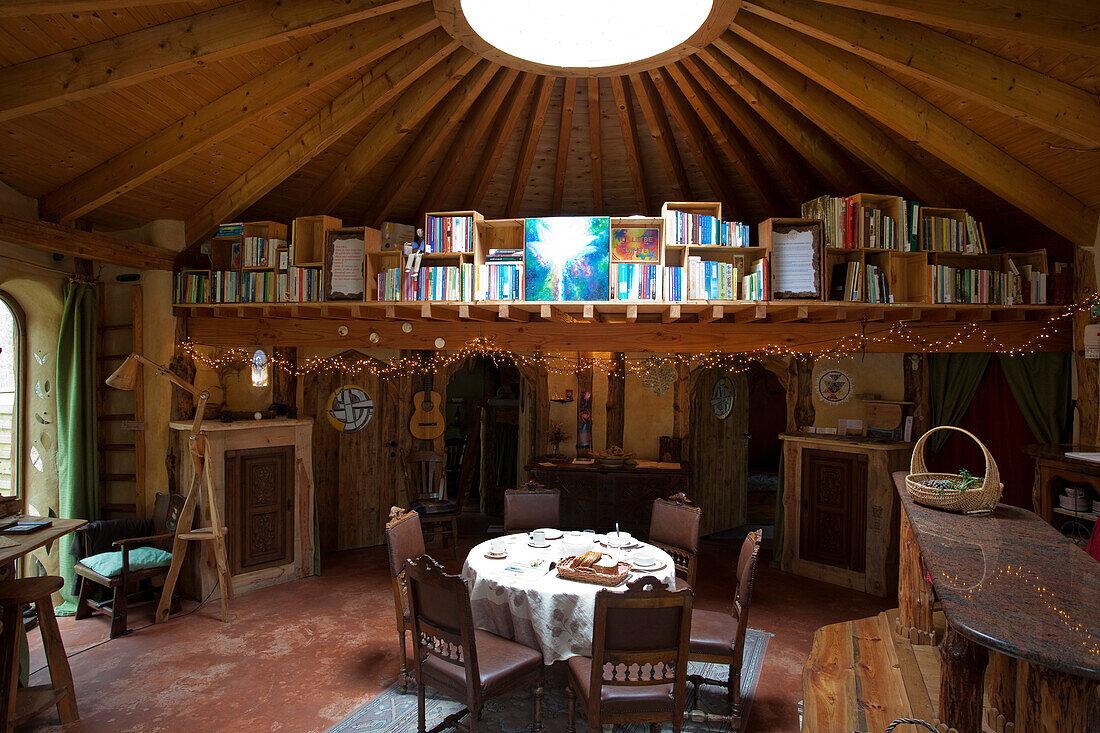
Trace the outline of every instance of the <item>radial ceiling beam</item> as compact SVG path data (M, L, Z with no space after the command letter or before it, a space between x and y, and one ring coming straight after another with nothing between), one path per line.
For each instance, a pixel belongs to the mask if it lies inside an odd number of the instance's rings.
M299 215L331 213L392 149L412 132L437 104L455 88L478 64L480 58L460 48L446 63L435 67L403 92L363 136L348 155L318 187L299 209Z
M438 27L434 12L428 4L384 17L363 21L341 28L326 38L136 144L124 152L114 156L40 199L40 209L44 215L64 221L81 217L188 159L200 151L242 130L257 119L294 103L344 75L376 60Z
M374 212L371 226L380 227L396 203L453 134L455 129L492 79L496 66L487 61L483 61L472 71L434 108L430 110L430 116L417 133L410 147L401 158L377 195L372 198L381 203ZM390 148L399 138L392 143L388 139L380 140L375 155L381 161L383 148Z
M759 202L765 218L799 210L799 201L786 199L779 191L770 172L753 150L749 148L741 135L729 122L702 88L678 66L674 64L652 73L659 90L666 96L661 84L675 86L694 110L709 136L733 165Z
M733 28L766 51L794 66L880 123L894 130L1061 235L1081 246L1093 246L1096 239L1098 215L1078 200L929 102L861 59L747 12Z
M1100 97L916 23L867 14L802 0L759 0L744 4L743 9L855 54L865 59L980 103L1084 145L1100 148Z
M103 11L134 7L143 7L153 5L162 5L176 2L176 0L4 0L0 5L0 17L14 17L55 14L69 14L85 12Z
M685 97L665 77L661 70L651 70L647 75L659 97L680 130L688 148L707 181L714 195L729 208L737 207L737 217L745 217L750 210L745 201L739 196L719 163L719 156L710 141L708 132L699 120ZM766 218L767 206L763 201L753 198L752 211L760 218Z
M458 43L440 30L414 44L408 45L382 59L368 70L347 89L319 111L190 217L185 225L189 243L201 241L221 223L243 211L354 127L385 106L426 73L438 65L453 73L466 58Z
M46 222L0 215L0 240L37 250L68 255L90 260L146 270L172 270L176 253L161 248Z
M611 77L611 84L626 154L626 162L629 169L639 213L644 215L648 210L648 198L642 168L636 122L634 116L633 103L628 86L623 77Z
M281 0L243 0L238 2L73 49L30 60L0 69L0 121L29 114L116 88L149 80L186 68L266 47L300 36L314 34L416 5L419 0L296 0L292 4Z
M666 171L674 200L690 201L695 199L679 150L676 145L676 138L662 104L658 93L649 77L634 73L629 77L650 133Z
M765 122L752 108L715 75L713 71L696 57L689 57L677 64L682 76L689 77L693 82L712 102L732 125L746 137L751 148L759 154L772 176L796 202L808 201L817 191L810 168L770 125Z
M777 59L774 55L731 33L726 33L714 44L750 73L756 76L784 99L843 145L852 154L881 175L901 193L934 205L946 205L953 202L931 172L892 138L849 103ZM852 193L850 185L833 193Z
M471 186L472 194L469 205L474 209L480 205L486 194L505 147L515 128L527 100L530 96L536 80L536 75L525 72L514 85L509 97L505 111L498 118L491 131L474 174Z
M559 129L557 144L557 156L555 164L554 181L552 196L552 211L555 216L561 214L564 190L564 186L567 169L572 128L572 122L576 99L577 77L566 77L564 82Z
M830 4L952 30L1017 41L1041 47L1052 48L1096 58L1100 56L1100 4L1083 0L823 0Z
M852 163L842 149L819 127L814 124L757 78L743 69L726 55L707 48L696 57L712 70L727 87L735 92L801 155L819 175L824 183L833 191L846 191L860 187L864 176Z
M589 141L591 168L591 178L593 211L603 211L601 143L601 120L599 78L590 78L586 80L587 86L587 103L589 130Z
M503 106L514 83L519 74L518 69L500 68L490 85L474 103L460 131L444 155L417 209L418 214L441 208L451 187L465 170L474 152L487 133L498 112Z
M535 83L535 91L531 98L531 112L527 116L527 124L523 131L523 142L519 150L519 157L516 161L516 169L512 178L512 189L508 194L508 205L504 215L508 217L519 216L519 208L523 201L523 193L527 188L527 180L531 173L531 166L535 161L535 153L539 145L539 138L542 134L542 127L546 122L546 112L550 107L550 95L554 90L554 79L541 75Z

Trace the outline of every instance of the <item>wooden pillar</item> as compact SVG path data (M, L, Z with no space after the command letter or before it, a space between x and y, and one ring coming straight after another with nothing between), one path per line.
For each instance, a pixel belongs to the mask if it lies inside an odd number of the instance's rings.
M623 447L624 428L625 372L625 355L621 352L615 352L612 359L612 370L608 377L606 422L606 447L616 446Z
M929 360L926 354L915 353L904 355L904 379L905 385L904 400L915 403L912 413L914 418L913 441L933 426L931 426L931 408L929 370Z
M983 701L983 683L988 653L986 648L969 640L948 626L945 636L940 645L940 668L941 672L938 715L940 722L960 733L982 733ZM1024 730L1033 730L1024 726Z
M933 622L933 609L934 597L932 588L926 577L926 571L914 533L906 512L902 508L900 522L899 571L898 592L899 611L896 632L914 645L931 645L935 643L935 634Z
M181 348L180 344L187 339L187 317L176 318L175 343L173 354L168 366L170 370L185 381L193 384L196 376L196 366L193 358ZM171 391L170 404L170 421L192 421L195 411L194 397L183 390L173 387ZM179 478L179 462L181 457L176 440L169 440L165 459L168 481L168 489L170 493L180 493Z
M996 733L1013 733L1015 729L1016 680L1018 663L1015 658L990 650L986 678L986 697L988 704L985 709L985 724Z
M1065 733L1069 731L1095 731L1097 720L1100 716L1100 701L1097 697L1099 690L1096 680L1067 674L1041 666L1020 661L1017 665L1015 712L1015 730L1028 733Z
M799 432L803 427L813 425L815 418L815 411L812 398L814 357L810 356L789 357L787 368L787 432Z
M1098 366L1096 361L1084 359L1083 331L1091 320L1088 311L1082 311L1073 316L1074 354L1077 377L1077 407L1079 419L1079 442L1086 445L1095 444L1100 437L1098 433L1098 410L1100 406L1100 384L1098 384ZM1075 246L1073 281L1073 302L1079 302L1096 292L1097 288L1094 267L1094 256L1091 250Z
M276 364L272 370L272 403L285 404L288 409L288 415L296 416L298 407L297 399L298 376L290 369L281 367ZM295 366L297 365L297 347L276 347L272 350L274 356Z

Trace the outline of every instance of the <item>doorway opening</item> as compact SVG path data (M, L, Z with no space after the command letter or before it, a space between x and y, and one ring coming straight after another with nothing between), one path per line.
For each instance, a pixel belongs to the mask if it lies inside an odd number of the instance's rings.
M751 525L774 525L776 498L778 487L778 469L782 443L778 436L786 429L786 391L775 374L754 361L750 363L747 373L748 387L748 430L749 434L746 465L747 479L747 522Z

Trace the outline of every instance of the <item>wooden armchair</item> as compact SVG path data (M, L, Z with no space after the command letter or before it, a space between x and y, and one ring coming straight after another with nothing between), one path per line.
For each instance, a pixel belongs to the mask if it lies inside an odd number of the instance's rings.
M690 500L682 493L677 493L669 498L655 500L653 504L648 542L667 552L674 560L677 578L693 588L696 582L701 519L702 513L700 508L691 504Z
M541 722L541 703L543 691L543 657L541 653L513 641L474 627L467 584L461 577L447 574L428 554L406 562L414 646L414 668L418 691L418 732L426 733L425 687L429 686L462 703L466 707L442 720L432 731L458 728L463 718L469 717L460 729L477 733L484 703L521 685L531 684L534 698L533 733L543 733Z
M152 594L152 588L139 588L141 582L167 575L171 562L171 550L179 516L186 497L179 494L157 494L152 521L110 520L91 523L77 530L81 537L84 554L74 565L74 571L79 579L78 603L75 615L77 619L87 618L96 611L110 611L112 618L110 637L114 638L130 633L127 627L128 598L139 593ZM98 603L92 597L96 585L112 590L112 599ZM139 536L119 536L120 530L139 529ZM173 596L172 605L178 609L178 600Z
M408 586L405 569L405 562L425 554L425 545L419 515L413 511L405 511L398 507L391 507L389 521L386 526L385 533L400 649L400 665L399 682L401 694L407 692L408 681L406 631L412 631L412 626L408 603Z
M727 687L727 716L718 716L692 711L692 720L729 723L734 731L740 730L741 702L741 676L745 637L748 626L748 615L756 566L762 538L762 530L756 530L748 535L742 545L736 566L737 578L731 614L709 611L695 611L691 624L689 659L693 661L727 664L729 668L728 680L714 680L695 675L688 676L697 694L698 685L705 684Z
M556 489L549 489L535 482L528 482L519 488L506 490L504 504L504 530L510 532L532 530L542 528L558 528L560 524L560 491Z
M600 590L596 596L591 657L574 656L567 659L568 683L567 733L575 733L575 702L580 697L591 733L599 733L602 725L622 723L648 722L652 731L662 722L672 722L673 732L680 732L683 720L688 658L688 645L692 611L692 591L687 588L671 591L653 576L645 576L629 583L626 591Z
M411 509L420 515L420 520L423 528L432 530L432 535L438 526L442 533L449 531L453 549L457 558L457 520L460 515L465 498L466 484L460 480L458 496L453 500L446 497L445 458L434 451L414 451L405 456L402 462L402 468Z

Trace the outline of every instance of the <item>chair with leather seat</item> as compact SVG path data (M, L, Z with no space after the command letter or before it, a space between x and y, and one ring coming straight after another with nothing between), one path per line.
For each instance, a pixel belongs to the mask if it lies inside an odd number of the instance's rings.
M736 583L732 611L728 613L699 610L694 612L691 625L689 657L691 661L729 664L729 674L727 680L715 680L696 675L688 675L696 694L701 683L727 687L727 710L726 721L732 725L734 730L739 729L741 710L741 675L746 631L754 577L762 536L762 530L756 530L748 535L743 543L738 557Z
M441 730L453 727L468 716L465 727L471 733L477 733L483 703L522 685L532 684L534 698L533 733L542 733L541 712L543 673L543 658L540 652L486 631L474 627L467 583L461 577L447 574L441 565L427 555L406 561L405 568L414 644L413 662L418 698L418 732L425 733L425 687L429 686L464 704L465 708L449 716L434 729Z
M675 565L677 579L693 588L696 582L701 519L702 513L700 508L692 504L684 493L678 493L666 499L658 499L653 502L648 542L668 553L673 559Z
M505 491L504 504L504 529L509 532L524 531L542 528L558 528L560 524L560 491L556 489L549 489L535 482L529 482L517 489L509 489Z
M419 557L425 553L426 549L419 516L415 511L406 511L397 506L391 507L389 520L385 529L385 534L396 616L396 626L399 637L400 653L400 671L398 679L401 693L407 692L409 677L406 662L407 657L406 630L411 631L412 627L407 598L407 581L405 573L405 561Z
M422 527L432 530L433 536L436 526L440 529L441 539L445 542L444 534L449 531L453 549L457 559L457 521L464 503L466 486L460 482L458 496L453 500L447 499L445 457L433 451L423 450L410 452L402 461L402 470L411 509L420 515Z
M683 720L693 593L687 588L670 591L665 584L650 575L629 583L626 591L601 590L596 596L592 650L592 657L573 656L568 659L568 694L567 732L575 733L575 699L580 698L592 733L599 732L604 724L647 722L653 726L671 721L674 733L680 732Z

